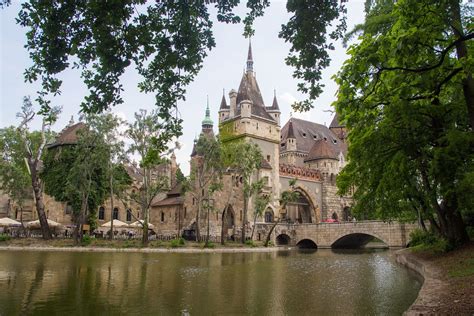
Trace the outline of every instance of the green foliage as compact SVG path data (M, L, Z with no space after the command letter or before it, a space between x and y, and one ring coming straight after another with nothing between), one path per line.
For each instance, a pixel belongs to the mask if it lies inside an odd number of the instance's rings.
M257 247L257 246L253 240L250 239L245 241L245 245L252 248Z
M178 167L176 171L176 180L178 184L181 184L185 182L186 180L186 178L183 173L180 167Z
M356 217L407 220L412 220L418 217L438 219L442 217L449 223L441 227L443 236L453 242L466 242L466 235L462 224L457 223L461 213L473 208L474 135L468 121L469 103L463 91L464 79L473 71L472 62L456 55L456 47L469 38L459 36L452 26L458 23L456 15L456 1L421 1L403 0L374 2L368 6L365 25L361 27L359 41L349 48L350 59L346 61L336 78L339 88L336 109L349 131L349 146L348 163L337 179L340 194L352 193L356 203L353 211Z
M90 236L86 234L86 235L83 236L81 241L81 245L83 246L87 246L91 244L92 240Z
M0 242L2 242L10 240L11 238L9 235L5 234L0 234Z
M203 248L209 248L211 249L215 248L215 244L209 241L204 244Z
M436 253L443 253L452 250L452 246L448 242L447 240L441 237L436 235L432 232L426 232L420 229L417 229L410 234L410 247L417 251L426 251Z
M176 238L178 239L174 239L170 241L170 247L173 248L183 247L185 244L185 240L182 238Z

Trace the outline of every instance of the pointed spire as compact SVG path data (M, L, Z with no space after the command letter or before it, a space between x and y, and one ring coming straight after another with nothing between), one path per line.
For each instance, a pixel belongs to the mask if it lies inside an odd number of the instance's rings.
M220 105L220 110L225 110L229 108L229 107L226 102L225 95L225 91L223 88L223 93Z
M292 120L290 119L287 133L287 138L286 136L287 140L289 138L293 138L294 140L295 136L293 128Z
M74 123L74 117L72 114L69 122L68 125L69 126L70 126L74 125L75 121Z
M267 110L274 111L279 111L279 107L278 102L276 96L276 89L274 89L274 96L272 104L272 106L268 107Z
M251 41L249 37L249 45L247 61L247 65L246 72L253 72L253 59L252 52Z
M205 113L205 117L203 121L202 122L202 132L211 131L212 131L213 126L213 122L210 116L209 99L207 95L207 104Z

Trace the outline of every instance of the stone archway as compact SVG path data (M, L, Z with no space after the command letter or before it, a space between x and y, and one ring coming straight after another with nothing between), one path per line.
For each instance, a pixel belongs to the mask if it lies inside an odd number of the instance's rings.
M360 248L364 248L368 243L372 241L377 240L381 242L381 248L389 247L387 242L382 239L374 234L361 232L359 233L353 233L345 234L336 239L331 245L331 248L341 249L348 248L346 249Z
M276 237L276 245L279 246L285 246L290 244L291 238L286 234L281 234Z
M233 209L232 205L229 204L223 211L221 217L223 222L222 229L222 233L225 239L226 239L234 235L235 223L235 213Z
M315 207L306 191L299 187L295 190L300 194L298 200L294 202L288 203L287 208L286 206L287 212L286 217L290 222L299 223L312 223L316 221Z
M302 239L295 245L300 249L316 249L318 248L316 243L313 240L309 239Z

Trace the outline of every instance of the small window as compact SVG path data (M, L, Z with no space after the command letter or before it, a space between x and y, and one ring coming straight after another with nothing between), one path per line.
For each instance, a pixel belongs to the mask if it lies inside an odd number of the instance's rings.
M242 221L243 216L243 212L241 209L240 211L240 220Z
M284 147L286 145L283 143L281 143L281 147Z
M165 218L165 216L164 212L161 212L161 222L164 222Z
M193 197L192 201L192 205L195 205L195 198Z
M72 206L70 204L66 204L65 209L65 214L72 214L73 210Z
M184 219L186 219L187 208L185 206L184 209Z
M127 209L126 217L126 221L130 222L132 219L132 213L131 209Z
M105 211L104 207L101 206L99 209L98 215L98 219L100 220L104 220L105 218Z
M335 139L333 139L333 143L336 144L337 144L337 140Z
M313 135L313 139L316 140L317 140L317 136L315 135Z
M271 156L269 155L267 155L267 161L270 162Z
M119 212L118 208L114 208L113 211L113 219L118 220L119 218Z
M302 135L305 139L306 137L306 133L303 133Z
M219 215L220 214L216 213L216 221L220 220L219 219Z

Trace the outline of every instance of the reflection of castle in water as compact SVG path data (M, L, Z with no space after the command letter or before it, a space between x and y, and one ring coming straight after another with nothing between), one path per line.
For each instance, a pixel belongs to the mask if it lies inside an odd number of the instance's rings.
M279 252L261 253L196 254L144 253L82 253L60 252L4 252L0 257L0 315L49 315L53 314L110 315L132 315L143 314L176 315L186 310L192 315L214 315L243 314L266 315L319 313L329 314L373 314L382 309L386 314L400 314L416 297L420 285L407 271L388 260L389 253L349 255L335 254L327 249L311 254L300 254L293 252L289 255L281 256ZM337 304L342 300L350 304Z

